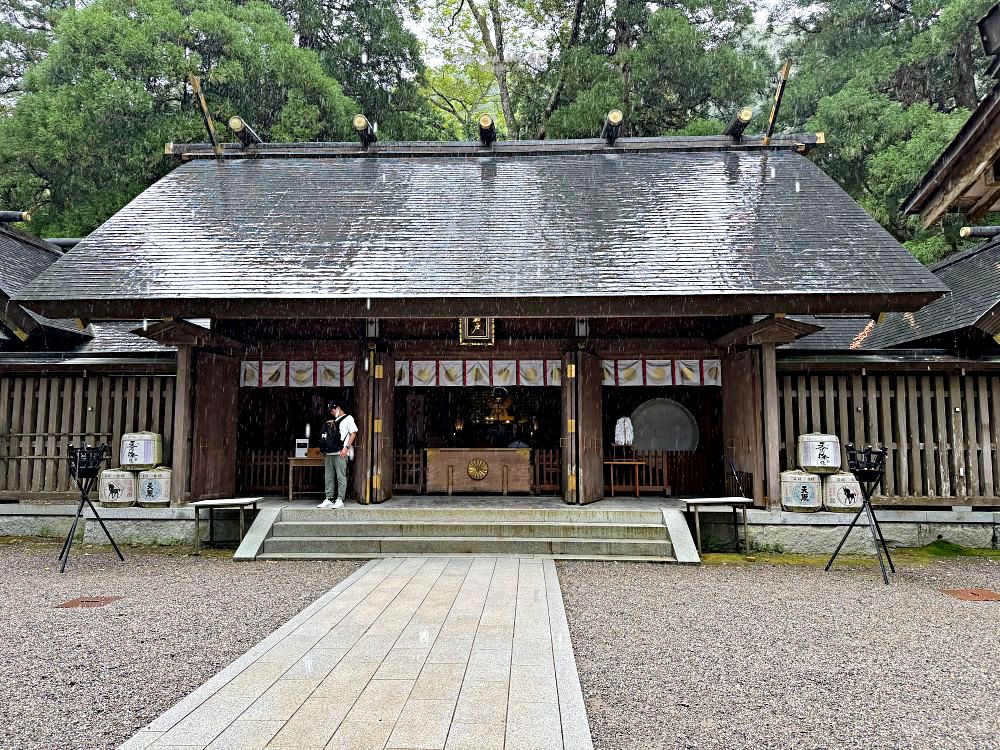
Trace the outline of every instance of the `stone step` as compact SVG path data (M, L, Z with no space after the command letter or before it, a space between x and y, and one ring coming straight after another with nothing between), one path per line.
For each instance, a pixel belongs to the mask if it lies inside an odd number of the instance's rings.
M451 537L532 538L562 538L667 540L666 528L662 522L646 524L606 523L573 523L542 521L529 522L507 521L422 521L418 522L383 520L358 521L346 520L316 521L280 521L274 524L272 533L274 537Z
M662 524L663 517L660 509L602 509L592 506L577 507L566 505L560 508L517 508L512 499L512 507L494 508L451 508L444 506L421 508L402 508L389 505L360 508L356 506L337 509L299 508L282 508L279 521L315 522L320 521L394 521L401 522L446 521L459 523L506 522L536 523L541 522L580 524L592 523L635 524Z
M272 537L265 540L262 553L257 559L267 559L273 554L297 553L302 555L421 554L517 554L653 557L672 557L673 549L669 540L638 540L559 538L512 538L498 539L478 537Z
M409 555L397 553L272 553L265 555L261 555L255 559L280 560L325 560L348 559L369 560L375 558L385 558ZM560 560L604 561L627 562L664 563L677 563L677 559L672 556L650 556L600 555L572 554L545 555L541 557ZM450 557L479 557L484 556L501 558L512 557L531 557L531 555L496 553L485 555L481 553L442 553L438 556L434 553L422 553L421 556L433 557L437 556Z

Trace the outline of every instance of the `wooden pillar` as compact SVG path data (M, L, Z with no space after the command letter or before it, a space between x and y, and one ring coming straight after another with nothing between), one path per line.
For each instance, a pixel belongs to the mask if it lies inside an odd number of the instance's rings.
M603 373L601 359L585 351L568 352L563 358L563 438L561 442L563 454L563 493L565 503L584 504L602 500L604 494L602 381Z
M741 488L754 499L756 505L763 506L767 483L764 457L763 402L760 349L752 349L726 355L723 359L723 383L722 387L724 451L727 459L737 471L752 476L750 485ZM724 468L728 476L730 469L728 465Z
M349 470L350 476L348 491L351 498L360 503L370 502L373 416L372 404L373 390L373 379L371 370L373 353L369 354L366 342L355 362L354 375L354 395L351 412L360 430L354 443L355 455Z
M560 443L562 466L562 489L564 502L571 504L578 504L578 479L576 425L577 420L576 407L577 403L576 352L568 352L562 358L562 412L561 417L562 427Z
M193 352L191 347L186 345L178 345L176 359L175 399L173 418L173 430L171 488L171 501L173 505L182 505L188 503L190 496L191 439L193 430L192 421L192 400Z
M190 466L190 496L191 500L230 498L235 494L237 453L236 449L239 403L239 360L235 357L197 349L193 354L193 381L192 400L193 424Z
M370 503L380 503L391 498L393 477L393 448L394 386L395 382L394 369L394 357L388 352L375 352L373 369L372 432L374 443L372 449L372 473Z
M780 428L775 343L763 343L761 349L763 400L763 408L764 464L765 468L767 505L772 508L780 507Z

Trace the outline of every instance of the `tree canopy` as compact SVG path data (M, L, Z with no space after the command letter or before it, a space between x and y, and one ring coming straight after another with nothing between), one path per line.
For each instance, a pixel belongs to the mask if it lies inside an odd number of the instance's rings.
M989 8L991 0L799 0L780 6L760 0L347 0L0 0L0 163L0 202L3 208L32 208L39 221L33 231L61 235L87 233L171 167L161 149L170 140L204 140L204 126L186 76L200 75L209 107L220 122L238 113L271 141L350 138L350 114L363 111L378 127L381 138L395 140L473 138L479 113L491 112L504 138L594 137L610 108L623 110L626 135L717 134L740 106L752 106L758 118L750 130L762 130L782 60L793 60L778 130L823 130L829 144L812 157L876 218L919 257L929 262L958 247L956 233L936 228L927 232L898 211L901 202L968 117L989 85L975 23Z

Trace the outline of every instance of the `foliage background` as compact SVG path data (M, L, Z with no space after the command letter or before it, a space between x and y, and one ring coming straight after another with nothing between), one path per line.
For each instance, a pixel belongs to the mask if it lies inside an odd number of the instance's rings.
M752 131L763 127L781 60L794 61L779 124L780 130L823 130L829 144L812 157L919 258L929 263L960 247L952 226L923 231L914 219L900 215L899 206L991 86L975 26L993 0L756 0L103 0L0 0L0 208L33 210L32 231L45 236L84 236L173 166L161 153L168 141L204 140L204 128L186 76L197 74L219 125L238 112L270 141L350 138L350 115L363 111L387 140L475 138L477 115L490 111L504 138L592 137L610 108L622 108L628 135L717 134L740 106L751 105L757 115Z

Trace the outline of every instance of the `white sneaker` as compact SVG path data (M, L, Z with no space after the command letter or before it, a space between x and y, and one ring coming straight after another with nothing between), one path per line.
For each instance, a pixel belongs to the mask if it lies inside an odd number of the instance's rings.
M320 504L315 507L325 509L330 509L336 507L331 501L327 499Z
M335 509L344 507L344 503L343 501L338 499L331 507Z

